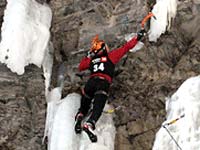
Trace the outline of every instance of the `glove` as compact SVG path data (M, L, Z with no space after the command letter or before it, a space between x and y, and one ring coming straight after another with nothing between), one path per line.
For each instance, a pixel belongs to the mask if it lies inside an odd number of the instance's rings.
M93 58L95 55L93 52L89 51L87 53L87 57L89 58Z
M138 32L137 33L137 39L138 41L142 39L146 34L146 31L143 29Z

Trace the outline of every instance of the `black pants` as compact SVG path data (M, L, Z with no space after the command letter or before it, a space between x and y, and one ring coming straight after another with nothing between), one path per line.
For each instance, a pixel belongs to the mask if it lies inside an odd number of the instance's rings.
M88 122L90 122L94 124L94 126L96 122L97 122L101 115L105 105L106 101L108 97L108 93L107 95L110 85L110 83L106 80L94 77L89 79L84 88L84 91L82 95L81 102L81 107L80 105L79 111L85 116L87 115L90 108L91 107L92 99L94 99L93 104L92 114L88 120Z

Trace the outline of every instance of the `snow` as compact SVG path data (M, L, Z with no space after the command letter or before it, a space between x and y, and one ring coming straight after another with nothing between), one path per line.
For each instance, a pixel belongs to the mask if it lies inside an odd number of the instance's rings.
M157 2L154 6L152 12L155 16L156 18L155 20L152 16L150 23L149 37L149 41L153 41L156 42L157 40L161 35L161 34L165 33L165 31L170 29L171 21L174 17L175 19L177 8L177 0L159 0L155 1Z
M199 150L200 148L200 119L199 121L200 115L200 76L195 76L197 77L192 77L186 80L180 87L177 91L177 92L173 94L171 98L168 98L166 102L167 120L163 124L179 117L182 115L186 115L175 123L169 126L168 125L168 129L176 140L182 149L183 150ZM156 138L154 143L153 150L163 150L161 149L170 150L176 150L178 149L174 142L164 128L160 128L160 129L156 135Z
M46 5L42 5L33 0L7 0L7 4L4 16L4 20L1 28L2 34L1 36L2 38L0 45L0 62L6 64L8 68L10 68L12 72L15 72L21 76L24 72L24 67L30 64L34 64L41 67L46 53L50 36L50 32L49 29L51 25L52 13L50 8Z
M82 134L78 135L75 134L74 129L74 125L75 121L74 118L80 105L80 95L75 93L68 94L65 98L61 99L61 89L62 88L58 87L52 90L49 94L48 101L47 116L46 121L45 134L48 138L48 150L67 150L65 149L74 150L114 150L115 129L112 117L112 114L103 114L98 122L97 122L95 131L98 137L98 142L96 143L91 143L86 133L82 132ZM105 109L110 109L110 106L106 105Z

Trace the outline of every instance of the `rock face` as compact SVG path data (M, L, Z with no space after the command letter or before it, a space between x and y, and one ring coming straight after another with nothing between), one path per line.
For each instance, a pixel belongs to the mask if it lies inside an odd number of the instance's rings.
M38 149L39 150L45 149L45 145L42 145L41 138L42 140L44 130L45 122L45 114L46 104L44 94L44 82L42 76L42 71L34 66L30 66L26 68L26 74L22 76L18 76L12 73L4 66L0 64L0 115L0 149L3 150L14 149L19 150L23 150L27 149L32 150Z
M3 20L3 14L6 3L6 1L4 0L0 0L0 27L1 29L1 25ZM1 39L1 38L0 37L0 39Z
M151 150L157 129L165 118L165 97L170 96L180 85L183 81L189 77L200 74L200 28L198 24L200 20L200 3L196 0L183 0L178 3L178 10L176 18L173 20L171 30L167 33L163 34L157 43L149 43L148 39L144 39L145 48L135 53L129 53L125 65L120 62L117 68L123 71L114 80L111 87L109 101L114 107L121 106L115 113L115 123L117 128L116 143L116 150ZM111 49L118 47L124 43L124 36L129 33L136 32L140 29L140 22L152 7L156 0L147 1L139 0L136 1L126 0L55 0L53 1L48 1L53 11L54 15L52 26L52 39L55 49L55 63L54 72L56 72L57 67L61 62L65 61L68 72L67 73L68 77L65 84L64 96L70 92L81 86L85 82L74 76L77 71L77 65L81 58L90 47L91 38L99 33L100 38L105 40ZM0 68L0 124L0 149L5 150L12 149L21 150L25 149L36 150L44 150L46 146L41 144L41 140L44 129L46 105L44 94L44 82L41 69L32 66L26 67L26 73L22 76L17 76L1 65ZM0 0L0 7L5 9L5 0ZM1 8L0 11L0 18L2 18L3 12ZM84 52L77 52L82 48ZM46 1L39 0L41 3Z

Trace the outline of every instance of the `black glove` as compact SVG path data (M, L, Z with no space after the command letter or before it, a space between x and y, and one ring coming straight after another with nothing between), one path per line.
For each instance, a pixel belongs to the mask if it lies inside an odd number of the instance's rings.
M87 57L89 58L93 58L95 55L95 53L90 51L87 52Z
M76 73L75 75L79 77L80 79L84 79L83 78L84 75L81 73Z
M146 32L143 28L142 31L141 29L138 33L137 31L137 40L139 41L140 40L145 36Z

